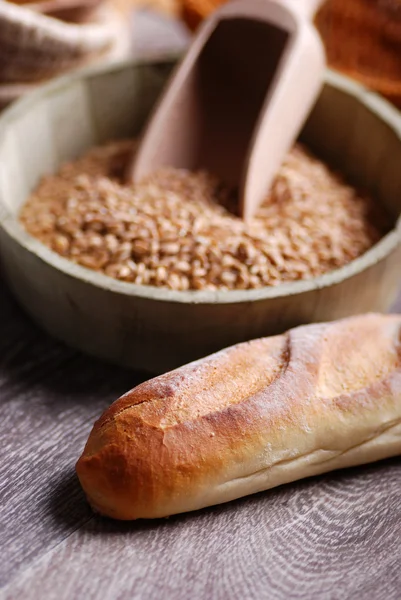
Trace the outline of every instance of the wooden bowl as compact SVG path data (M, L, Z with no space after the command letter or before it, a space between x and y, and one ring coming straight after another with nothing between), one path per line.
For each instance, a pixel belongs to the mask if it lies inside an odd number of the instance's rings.
M81 350L119 364L152 372L162 372L236 342L283 331L296 324L334 319L366 311L385 311L395 298L399 282L401 186L401 115L380 98L341 76L328 72L324 90L304 130L303 137L320 156L338 166L350 180L363 185L387 206L393 217L394 229L364 255L343 268L316 279L256 290L224 292L178 292L120 282L74 264L54 253L27 234L18 222L19 209L42 175L56 171L62 161L74 158L94 144L115 138L137 135L160 92L173 62L154 64L127 64L91 69L59 79L24 98L5 111L0 119L0 253L5 277L19 302L38 324L54 336Z

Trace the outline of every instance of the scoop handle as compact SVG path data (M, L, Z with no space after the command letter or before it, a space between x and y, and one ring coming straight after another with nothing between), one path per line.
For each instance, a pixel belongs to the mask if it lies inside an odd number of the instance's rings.
M316 14L320 7L324 4L326 0L298 0L300 7L304 11L305 15L311 18Z
M318 10L325 2L327 0L277 0L282 4L286 5L293 9L295 9L305 17L309 19L313 19L314 15Z

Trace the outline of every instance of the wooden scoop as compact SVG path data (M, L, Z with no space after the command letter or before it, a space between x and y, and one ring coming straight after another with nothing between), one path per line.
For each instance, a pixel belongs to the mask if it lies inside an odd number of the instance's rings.
M286 153L294 142L315 101L321 86L325 61L322 43L311 22L312 16L323 0L233 0L216 11L202 24L186 55L172 77L147 126L136 156L128 171L129 180L138 181L160 167L169 166L194 170L202 168L211 172L227 184L238 188L240 200L239 213L246 218L251 217L267 194L273 179Z

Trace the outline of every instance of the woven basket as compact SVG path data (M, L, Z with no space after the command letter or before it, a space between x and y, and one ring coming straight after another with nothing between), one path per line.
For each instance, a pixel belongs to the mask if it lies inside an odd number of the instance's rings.
M34 12L29 9L29 4L20 5L7 2L0 2L0 111L12 102L28 93L48 79L87 64L110 63L126 59L131 49L130 29L125 14L119 7L103 2L92 11L90 21L71 23ZM119 0L121 4L126 0Z
M29 83L42 80L84 64L112 51L121 34L121 25L116 13L108 6L100 7L94 20L87 24L69 24L47 16L35 13L27 8L6 2L0 2L0 80L2 84L20 83Z
M324 41L329 65L334 68L360 81L365 85L377 91L401 108L401 0L328 0L316 17L316 23ZM181 17L193 31L201 21L226 0L182 0Z

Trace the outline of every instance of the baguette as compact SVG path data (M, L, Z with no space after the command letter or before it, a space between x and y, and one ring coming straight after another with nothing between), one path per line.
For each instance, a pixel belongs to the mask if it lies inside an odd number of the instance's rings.
M121 520L163 517L222 503L293 481L333 470L362 464L401 454L401 379L400 336L401 316L368 314L331 323L301 326L282 335L239 344L139 385L112 405L95 424L76 469L82 486L92 507L99 513Z

